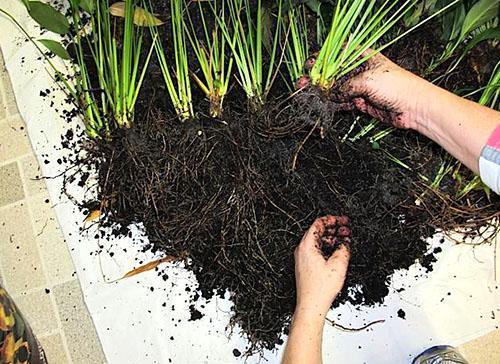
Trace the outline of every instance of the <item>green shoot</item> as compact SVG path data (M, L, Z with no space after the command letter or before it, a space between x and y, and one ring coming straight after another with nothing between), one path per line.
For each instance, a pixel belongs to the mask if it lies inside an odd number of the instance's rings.
M86 120L87 132L91 135L97 135L104 131L106 135L114 125L125 128L131 127L133 123L135 106L153 50L152 44L147 54L145 60L141 63L141 53L143 45L143 31L134 24L134 15L137 8L137 0L126 0L124 4L125 9L124 18L123 36L120 42L116 39L115 29L111 17L109 4L107 0L100 0L95 2L90 18L91 34L85 34L85 26L79 5L79 1L70 1L76 35L74 39L78 69L74 69L76 76L75 85ZM89 71L90 67L95 68L97 76L97 85L93 84ZM93 64L90 64L84 53L84 46L89 47L92 58ZM101 93L96 93L96 88Z
M337 79L350 71L362 55L393 27L400 18L414 5L415 1L407 0L389 15L399 2L395 1L385 1L376 12L372 13L377 1L373 0L339 0L336 5L330 30L320 51L315 64L311 71L311 80L313 84L318 85L325 89L331 88Z
M446 160L442 162L439 169L430 186L430 187L434 189L438 189L445 176L449 174L454 168L456 161L449 155L448 154Z
M486 195L489 198L491 194L491 189L483 183L480 177L476 175L474 175L474 176L471 181L470 181L457 193L457 197L460 198L464 197L472 191L477 190L482 190Z
M500 109L500 60L496 65L491 77L479 101L480 104L488 106L494 109Z
M397 130L393 127L389 127L385 129L381 131L380 131L370 138L370 142L376 142L380 140L386 136L390 134L395 130Z
M283 20L282 11L282 0L278 0L278 12L276 18L276 29L274 34L270 51L267 70L264 69L264 57L263 52L265 45L263 25L263 11L262 0L257 0L255 14L252 14L252 8L250 0L228 0L229 17L232 25L231 30L228 25L221 17L216 15L218 23L232 50L234 61L239 77L239 81L252 105L257 108L261 107L265 100L273 83L279 68L277 64L277 49L281 24Z
M347 74L390 45L402 38L415 29L455 4L461 0L454 0L445 7L385 44L380 46L374 50L369 50L376 46L379 40L388 33L417 2L416 0L407 0L403 2L394 0L386 0L381 4L377 4L378 0L338 0L335 8L330 31L321 49L310 74L312 84L317 85L324 89L329 89L333 87L338 79Z
M282 28L284 28L285 37L284 52L284 60L291 80L294 84L304 73L304 65L309 56L308 35L305 10L305 7L303 6L291 7L288 12L287 22L282 22Z
M173 51L175 63L174 71L175 81L171 74L169 64L161 40L158 36L158 32L157 28L151 27L151 32L155 40L154 45L167 91L176 112L181 121L185 121L193 118L194 114L192 100L191 87L189 75L187 47L186 40L186 26L183 14L185 4L183 0L174 0L170 2L171 8L171 28L173 40Z
M361 126L361 130L355 135L353 137L349 138L349 141L354 142L355 142L360 139L367 135L370 132L380 123L377 119L372 119L370 123L369 124L365 126Z
M190 27L186 32L200 66L203 77L203 80L193 73L193 78L208 98L210 102L210 116L218 118L222 116L224 98L228 91L233 63L232 57L228 56L229 48L227 41L222 32L217 22L212 31L209 31L202 6L200 1L198 1L199 14L201 19L203 29L204 37L203 41L199 40L195 32L194 26L188 11L188 18ZM214 0L212 7L217 14L218 19L224 23L227 23L225 5L225 0L220 0L220 7L217 6L217 0Z
M412 168L407 164L386 150L384 150L384 152L389 160L396 164L397 165L411 172L414 172L414 169ZM417 171L417 176L425 182L428 183L429 181L428 177L418 172Z

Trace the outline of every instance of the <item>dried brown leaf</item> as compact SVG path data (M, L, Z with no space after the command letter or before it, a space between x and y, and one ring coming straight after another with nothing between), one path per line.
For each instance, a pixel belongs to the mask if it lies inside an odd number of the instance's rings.
M146 10L140 7L135 7L134 16L134 24L141 27L150 26L157 26L165 24L153 14ZM113 4L109 7L109 11L111 15L118 17L125 18L125 2L118 2Z
M90 211L84 220L84 222L89 222L97 220L101 215L101 211L100 209L96 209L91 211Z
M167 256L162 258L155 261L150 262L132 270L128 272L122 277L119 279L122 279L134 276L141 273L151 270L155 268L160 264L170 262L179 259L179 257L171 256Z

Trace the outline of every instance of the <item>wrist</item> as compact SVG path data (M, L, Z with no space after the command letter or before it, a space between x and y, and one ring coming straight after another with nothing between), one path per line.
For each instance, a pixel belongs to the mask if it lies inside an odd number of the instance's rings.
M429 127L430 114L434 108L434 103L441 98L438 94L442 90L426 80L411 73L412 72L405 71L407 75L407 80L404 97L408 99L408 103L405 107L408 116L407 119L407 128L419 132Z
M329 305L327 308L325 305L318 305L314 303L310 304L298 303L295 309L294 317L303 318L309 320L320 321L324 320L329 309Z
M326 313L313 309L298 307L297 306L293 315L292 321L293 327L300 327L303 329L311 330L319 332L322 332L325 322L326 317Z

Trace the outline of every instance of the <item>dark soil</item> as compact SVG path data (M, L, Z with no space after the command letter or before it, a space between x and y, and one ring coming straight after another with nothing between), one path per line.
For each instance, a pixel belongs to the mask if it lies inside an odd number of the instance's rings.
M433 176L446 154L432 142L411 132L397 131L384 138L378 150L365 140L353 143L344 138L356 115L351 113L335 113L333 104L310 115L312 108L304 108L303 97L318 98L314 92L289 99L284 87L278 83L262 111L255 113L247 111L246 100L236 84L228 97L223 122L206 117L208 106L201 94L195 94L195 104L199 112L196 120L180 124L173 114L156 65L152 65L140 97L135 126L129 130L119 130L106 142L95 142L88 150L99 162L100 198L106 208L108 222L126 225L137 222L144 224L152 250L175 256L189 255L188 266L197 277L201 294L206 298L229 291L234 305L233 324L239 324L252 343L252 350L275 347L288 324L295 302L294 265L293 252L304 232L317 217L328 214L348 216L351 230L351 259L345 287L334 304L349 302L358 305L371 305L382 302L389 291L388 283L392 274L419 261L430 270L434 258L423 239L435 233L436 228L448 229L468 223L472 227L498 213L500 202L496 196L489 200L480 191L472 193L466 201L456 201L450 192L429 190L421 181L417 173ZM431 25L411 37L411 42L393 47L389 53L396 61L419 74L439 50ZM485 78L469 80L475 72L466 59L459 73L447 78L445 86L453 90L458 85L478 86ZM404 169L387 158L388 152L412 166L412 171ZM476 221L469 221L479 209L481 213ZM453 181L448 181L447 188L454 192ZM415 203L417 197L424 201L419 207Z

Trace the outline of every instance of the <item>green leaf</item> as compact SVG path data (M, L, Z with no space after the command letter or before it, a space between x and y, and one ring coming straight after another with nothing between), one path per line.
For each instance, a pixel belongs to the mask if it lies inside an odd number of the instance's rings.
M379 150L380 148L380 144L376 141L375 141L371 143L371 146L373 150Z
M68 60L72 58L70 56L66 49L62 46L60 42L54 40L48 39L39 39L38 41L42 44L53 53L63 59Z
M36 1L29 1L29 6L28 11L30 15L41 27L53 32L61 35L66 34L69 30L69 25L68 21L65 16L51 6L51 5Z
M80 1L79 5L81 9L91 14L94 12L95 6L95 0L80 0Z
M424 10L425 3L420 3L412 12L408 12L405 16L404 19L404 23L406 27L415 26L413 25L417 24L423 14Z
M453 10L446 13L445 14L442 19L442 24L443 30L442 39L446 41L451 41L455 39L460 35L461 29L463 26L466 15L466 10L464 4L460 3L462 4L457 5Z
M321 1L317 0L306 0L305 2L308 7L315 13L318 14L320 13L320 9L322 4Z
M485 29L484 31L477 34L468 42L462 54L458 60L462 60L471 49L481 42L486 40L493 39L500 40L500 26L497 26L499 27Z
M476 29L491 20L498 16L499 11L500 7L500 2L497 0L479 0L470 10L465 17L460 36L461 39L465 39L470 32Z

